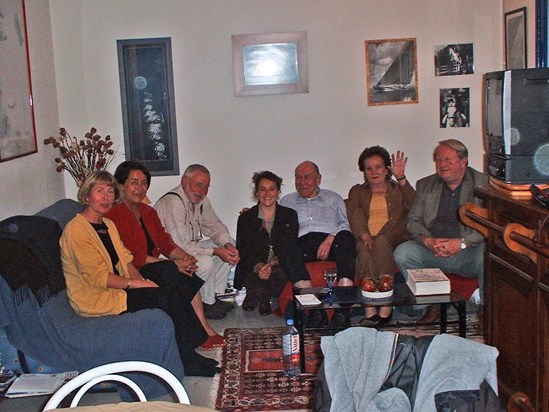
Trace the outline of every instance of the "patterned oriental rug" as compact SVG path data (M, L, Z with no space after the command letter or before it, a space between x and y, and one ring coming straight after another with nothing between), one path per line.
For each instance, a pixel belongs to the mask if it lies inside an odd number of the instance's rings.
M320 333L305 333L306 372L295 378L288 378L283 375L281 340L282 327L278 328L234 328L225 330L227 345L223 348L222 359L223 372L220 377L215 409L222 412L310 410L312 406L314 381L323 358L320 348ZM394 326L383 329L416 336L439 333L438 326L410 326L401 322ZM467 319L467 335L469 339L483 342L476 315L469 315ZM448 325L448 332L457 335L457 325Z

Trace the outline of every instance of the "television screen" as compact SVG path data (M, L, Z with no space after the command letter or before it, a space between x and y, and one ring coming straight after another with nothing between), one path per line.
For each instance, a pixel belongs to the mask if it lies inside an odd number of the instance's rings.
M503 77L500 78L495 77L486 79L485 114L485 131L488 136L492 136L503 137Z

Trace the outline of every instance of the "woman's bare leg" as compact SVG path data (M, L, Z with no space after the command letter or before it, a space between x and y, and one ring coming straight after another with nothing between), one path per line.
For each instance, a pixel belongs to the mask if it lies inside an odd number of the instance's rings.
M214 336L218 334L209 324L205 316L203 303L199 292L194 297L191 302L191 304L199 320L209 336Z

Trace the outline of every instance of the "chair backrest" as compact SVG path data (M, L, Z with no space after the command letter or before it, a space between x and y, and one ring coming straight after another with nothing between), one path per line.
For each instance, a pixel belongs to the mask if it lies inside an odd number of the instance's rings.
M510 398L508 404L508 412L534 412L534 409L529 398L525 393L519 392L514 392Z
M168 383L175 393L180 404L190 404L189 398L186 391L181 383L171 372L160 366L148 362L136 361L127 361L107 364L93 368L79 375L64 385L54 393L44 407L43 411L56 409L62 400L79 387L80 388L71 402L70 407L76 407L84 394L93 386L99 383L107 381L114 381L122 383L131 388L136 394L141 402L146 402L147 400L142 390L130 379L124 376L116 375L117 373L130 372L143 372L155 375L161 378Z

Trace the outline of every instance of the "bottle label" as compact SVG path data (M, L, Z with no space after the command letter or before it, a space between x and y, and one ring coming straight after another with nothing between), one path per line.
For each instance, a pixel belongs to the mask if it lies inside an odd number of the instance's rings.
M292 363L299 363L300 359L299 339L299 335L295 334L288 334L283 336L283 355L290 355L291 357Z
M299 339L299 335L295 334L296 335L291 335L291 347L292 363L299 363L300 359Z

